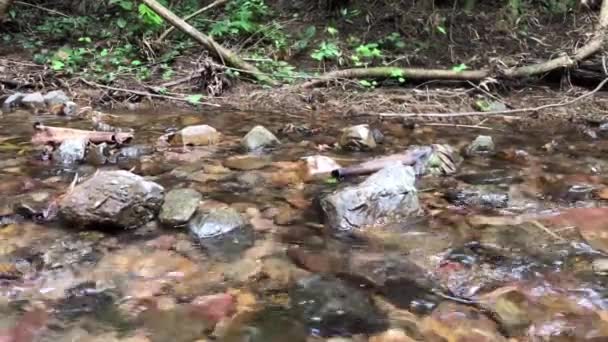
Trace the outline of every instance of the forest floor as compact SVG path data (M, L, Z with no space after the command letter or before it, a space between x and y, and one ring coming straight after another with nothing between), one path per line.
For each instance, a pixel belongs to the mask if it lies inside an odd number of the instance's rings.
M582 8L563 14L556 14L546 9L525 9L515 22L508 9L481 2L472 14L457 10L450 4L434 7L424 6L415 2L353 1L347 11L332 14L305 1L267 1L287 38L300 37L307 28L315 26L319 33L308 41L308 49L295 51L292 47L269 52L268 59L280 60L311 77L328 71L355 66L352 58L358 43L376 43L382 47L382 58L368 60L370 66L379 65L443 69L463 67L468 69L513 67L542 61L573 50L585 43L596 21L596 13ZM478 109L480 102L499 101L508 109L529 108L558 103L576 97L598 85L577 74L559 71L539 78L479 84L468 82L415 82L408 79L401 83L391 79L375 83L353 80L338 80L324 89L303 89L299 86L305 76L294 72L288 83L272 88L241 80L226 81L219 96L205 96L204 102L224 107L250 110L281 111L292 113L322 111L345 115L366 115L372 117L379 113L445 113L468 112ZM33 63L38 51L57 49L66 42L39 36L38 48L9 45L0 46L0 100L16 91L64 89L80 104L102 107L138 109L162 106L168 101L161 95L143 96L125 91L116 91L94 82L85 83L83 73L56 72L47 64ZM607 97L600 92L573 105L523 113L523 118L546 119L570 122L579 115L604 116L608 110ZM150 93L168 83L166 79L152 68L151 75L144 81L128 73L117 75L107 87ZM170 81L195 75L206 55L198 46L191 46L173 59L171 66L173 75ZM190 81L171 86L168 93L182 95L204 93L209 80L202 77L195 77ZM340 50L341 58L320 62L311 58L311 50L324 42L334 42ZM222 42L228 47L247 57L262 42L251 39ZM423 117L427 120L475 125L487 118L478 116ZM157 53L170 50L175 41L169 41ZM190 106L188 101L170 101L171 105ZM22 36L32 38L37 29L31 29ZM328 36L325 27L335 28L336 32ZM525 120L524 126L530 127L530 120ZM9 24L6 31L16 30ZM539 120L542 127L546 120Z

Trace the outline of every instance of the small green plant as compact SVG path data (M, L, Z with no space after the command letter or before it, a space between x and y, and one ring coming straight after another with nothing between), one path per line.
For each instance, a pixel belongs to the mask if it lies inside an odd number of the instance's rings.
M377 85L377 81L373 80L371 81L367 80L363 79L365 80L360 80L359 83L362 86L367 88L374 89Z
M353 61L356 66L366 66L370 64L374 59L378 59L383 57L382 51L378 48L380 44L374 43L367 44L363 44L358 46L355 50L355 54L351 56L351 60Z
M322 62L328 60L337 60L339 64L342 64L342 52L338 45L337 34L338 36L338 31L335 27L328 26L325 31L329 34L331 38L329 40L325 40L320 43L317 49L312 52L311 57L315 60Z
M201 98L202 100L203 96L202 94L194 94L186 97L186 100L191 104L196 105L201 103Z
M263 20L269 13L269 7L265 4L264 0L237 0L229 3L225 11L229 13L228 17L218 22L211 26L210 34L215 37L224 37L228 36L237 37L246 34L250 34L256 32L263 24Z
M323 41L316 50L315 49L311 55L312 58L318 61L331 60L337 60L341 57L342 53L339 47L335 43L331 42Z
M406 45L402 38L400 34L396 32L392 32L387 36L383 39L380 42L383 48L390 49L402 49L406 47Z
M395 79L400 83L404 83L405 81L405 75L402 69L397 68L393 68L390 73L390 77Z

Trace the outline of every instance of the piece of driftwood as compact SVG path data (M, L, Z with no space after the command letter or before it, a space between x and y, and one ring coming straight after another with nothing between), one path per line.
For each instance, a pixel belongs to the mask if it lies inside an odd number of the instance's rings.
M46 126L38 122L34 124L34 134L31 140L33 144L41 145L46 144L61 144L63 141L71 139L85 139L88 141L96 144L105 142L108 143L116 143L121 144L126 143L133 139L134 135L132 132L113 132L91 131L75 129L60 127Z

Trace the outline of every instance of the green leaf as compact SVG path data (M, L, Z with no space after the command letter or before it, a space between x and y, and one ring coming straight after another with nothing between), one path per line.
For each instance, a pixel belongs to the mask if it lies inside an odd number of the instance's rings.
M327 184L337 184L338 182L339 181L335 178L332 177L325 180L326 185Z
M394 78L400 78L404 76L404 73L402 69L396 68L392 68L390 72L390 76Z
M51 61L51 66L52 70L57 71L63 70L65 66L65 63L59 60L55 59Z
M116 22L117 26L122 29L124 29L126 26L127 25L127 21L123 18L118 18Z
M190 95L186 97L186 100L190 103L195 105L196 104L200 104L200 101L203 97L203 95L199 94L193 94L195 95Z
M469 68L466 64L462 63L453 67L452 68L453 71L457 72L461 72Z
M367 80L360 80L359 82L362 86L367 87L372 87L373 85L372 83Z
M90 37L81 37L77 40L80 42L91 43L91 41L92 41Z
M441 33L445 35L446 33L447 35L447 33L446 29L442 26L437 26L437 30Z
M339 31L335 28L331 27L327 27L326 30L330 35L335 36L338 32Z
M142 64L142 62L138 60L133 60L131 63L131 65L136 66L138 66Z

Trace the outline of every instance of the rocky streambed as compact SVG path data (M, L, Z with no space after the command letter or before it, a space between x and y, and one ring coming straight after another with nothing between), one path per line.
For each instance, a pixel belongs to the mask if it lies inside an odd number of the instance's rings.
M481 131L469 128L414 126L396 119L381 121L307 113L265 113L224 111L176 112L167 107L156 111L76 115L76 105L62 106L59 112L43 110L45 95L33 110L6 110L0 121L0 341L555 341L600 341L608 338L607 289L608 253L608 191L606 141L571 131L548 136L537 131L520 132L503 125ZM54 94L60 104L70 100Z

